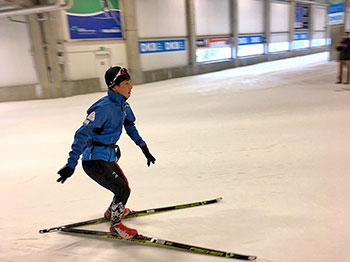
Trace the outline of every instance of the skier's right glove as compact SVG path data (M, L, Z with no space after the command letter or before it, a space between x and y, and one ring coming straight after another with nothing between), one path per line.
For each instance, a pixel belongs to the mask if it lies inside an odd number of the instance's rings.
M67 166L65 166L62 168L57 172L60 176L61 177L57 179L57 182L61 182L63 184L67 178L68 178L74 173L74 169L71 168Z

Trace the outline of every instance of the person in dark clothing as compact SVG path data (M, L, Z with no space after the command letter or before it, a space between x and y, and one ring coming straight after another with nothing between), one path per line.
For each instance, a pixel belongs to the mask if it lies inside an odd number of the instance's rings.
M350 34L349 32L345 32L344 34L344 38L337 46L337 51L339 51L339 67L338 84L342 83L343 75L343 67L346 66L347 70L347 80L346 84L349 84L350 78Z
M154 164L156 160L150 153L146 144L139 134L134 123L136 119L130 106L126 101L131 95L132 88L130 76L126 68L115 66L107 70L105 74L105 80L108 87L108 95L100 99L91 106L87 111L87 116L83 124L76 132L68 160L66 165L58 171L59 177L57 181L62 183L73 174L79 158L82 154L82 166L87 175L100 185L109 190L114 194L113 201L103 216L111 221L110 230L112 234L126 239L136 237L138 234L137 230L129 228L122 224L121 219L131 211L125 207L130 194L130 188L126 177L116 161L120 158L120 153L119 148L116 144L121 135L124 126L126 132L136 145L140 147L147 160L147 165Z

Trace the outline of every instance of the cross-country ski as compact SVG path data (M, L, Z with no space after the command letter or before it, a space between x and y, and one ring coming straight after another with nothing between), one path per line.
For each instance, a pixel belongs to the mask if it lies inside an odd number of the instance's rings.
M127 215L122 219L124 219L155 214L161 213L169 211L184 209L194 207L202 206L211 204L216 203L222 200L222 196L214 199L208 200L189 203L174 205L165 207L155 208L146 209L138 211L132 211ZM106 222L108 222L107 218L101 217L99 218L93 219L79 222L50 228L44 229L39 230L39 233L46 233L58 231L62 228L69 228L85 226L94 225Z
M200 247L188 244L180 243L146 236L138 235L133 238L125 239L119 236L112 235L111 233L107 232L92 230L87 230L71 228L61 228L59 232L64 232L74 234L86 235L91 236L102 238L112 239L116 240L125 241L147 245L167 248L191 252L195 253L233 259L248 260L254 260L257 258L256 256L239 254L234 252L221 251L213 249Z

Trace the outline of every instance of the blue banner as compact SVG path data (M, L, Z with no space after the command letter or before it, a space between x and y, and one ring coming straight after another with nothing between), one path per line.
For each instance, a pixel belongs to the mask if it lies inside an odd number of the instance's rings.
M96 14L86 15L67 13L70 35L71 39L85 39L108 38L123 38L121 25L120 10L114 10L112 11Z
M185 39L181 39L177 40L168 40L148 41L139 41L139 53L141 54L152 53L167 52L182 51L186 50L185 41Z
M295 33L293 39L294 41L303 40L309 40L309 33Z
M328 14L332 14L344 12L344 3L339 3L337 4L329 5Z
M344 7L344 3L339 3L335 4L332 4L328 6L328 24L332 25L339 24L343 24L344 22L344 13L345 9Z
M241 45L247 45L258 44L262 44L263 42L263 35L250 35L246 36L239 36L238 39L238 44Z

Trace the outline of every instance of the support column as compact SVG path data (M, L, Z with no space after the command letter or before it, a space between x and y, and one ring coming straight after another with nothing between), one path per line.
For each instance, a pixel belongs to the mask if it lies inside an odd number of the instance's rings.
M314 21L316 13L316 5L314 4L310 4L309 23L309 38L310 44L309 42L309 47L312 48L312 41L314 37Z
M329 59L331 62L332 58L332 51L330 46L328 46L328 43L329 39L331 39L330 27L328 19L329 19L328 16L328 12L327 8L325 13L326 29L326 44L328 47L329 51Z
M238 26L238 0L230 0L230 7L231 27L231 33L232 41L231 45L232 51L232 58L234 59L234 63L236 67L238 64L238 60L237 62L238 54L237 56L238 50L239 39L238 37L239 33Z
M144 83L144 74L142 70L138 45L139 41L138 34L136 19L135 0L121 0L124 24L124 28L126 44L126 48L128 68L131 74L133 83L138 84Z
M265 33L264 40L264 54L268 56L269 52L269 47L271 35L270 25L271 9L271 0L265 0L264 3L264 29Z
M186 7L185 5L186 11L187 28L188 34L188 57L189 55L188 63L194 72L195 70L196 72L196 64L197 66L196 57L196 48L197 50L196 41L196 32L195 13L194 0L186 0Z
M345 0L344 5L344 19L345 31L350 31L350 28L348 28L350 23L348 13L350 13L346 10L348 10L349 7L350 9L350 0Z
M331 61L338 60L339 56L339 52L336 49L339 42L343 39L345 30L345 25L344 23L340 24L330 25L328 23L328 13L327 15L327 33L331 39L330 51L330 55L329 58ZM349 0L345 0L347 1L344 1L345 12L344 13L344 22L346 22L346 10L347 4Z
M56 19L49 13L44 13L42 14L34 14L26 16L32 47L32 51L41 88L41 98L53 98L62 96L62 91L61 86L62 78L61 73L59 68L57 44L58 40L57 27Z
M289 50L292 51L293 49L294 34L294 30L295 12L295 0L290 0L290 8L289 31Z

